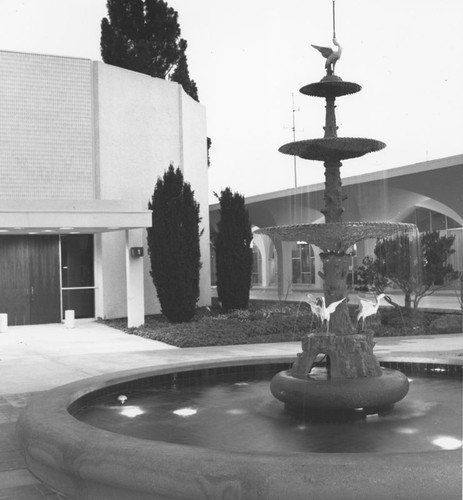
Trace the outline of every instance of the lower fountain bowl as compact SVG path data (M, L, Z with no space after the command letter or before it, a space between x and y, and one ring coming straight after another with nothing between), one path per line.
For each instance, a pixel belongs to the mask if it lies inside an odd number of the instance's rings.
M308 378L304 379L293 377L290 370L279 372L272 379L270 388L274 397L285 403L286 407L291 410L308 411L326 411L362 409L366 411L374 411L390 407L395 403L405 397L409 389L409 384L407 376L396 370L382 368L382 375L374 377L350 378L352 379L342 378L321 380Z

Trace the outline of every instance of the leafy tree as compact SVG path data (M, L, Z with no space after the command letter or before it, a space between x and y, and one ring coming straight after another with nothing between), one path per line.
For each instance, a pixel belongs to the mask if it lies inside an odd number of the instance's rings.
M196 304L199 297L199 272L201 267L200 256L200 237L199 224L201 220L199 213L199 205L194 198L194 194L189 183L184 182L182 171L170 165L169 169L165 172L163 178L158 178L151 201L147 206L152 212L152 227L148 229L148 250L151 262L151 275L156 288L162 311L169 321L178 323L192 320L195 313Z
M375 258L367 256L363 261L363 266L359 266L359 281L361 288L371 289L377 293L384 293L386 288L395 285L401 289L405 297L405 309L409 312L417 309L421 299L432 294L448 282L456 279L459 275L448 262L448 257L456 251L452 247L455 236L441 236L438 231L421 233L420 238L421 255L416 250L416 243L405 235L378 240L374 250ZM390 297L386 295L385 299L393 305L399 307Z
M198 102L198 93L196 83L190 79L186 55L187 43L184 39L180 38L181 30L178 21L178 13L163 0L107 0L108 17L101 20L101 37L100 41L101 53L104 62L116 66L146 74L155 77L173 80L182 85L185 91Z
M216 193L215 195L220 201L220 218L214 244L216 252L217 276L217 289L218 297L225 310L240 309L246 309L249 301L249 291L251 286L252 264L253 260L251 247L252 233L248 212L245 208L245 198L237 192L233 193L228 187L221 192L220 198Z

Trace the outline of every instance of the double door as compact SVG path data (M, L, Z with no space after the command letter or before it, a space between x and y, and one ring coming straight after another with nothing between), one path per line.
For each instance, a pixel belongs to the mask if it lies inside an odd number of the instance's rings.
M8 313L8 325L56 323L61 321L59 240L58 236L20 235L16 236L0 236L0 313Z

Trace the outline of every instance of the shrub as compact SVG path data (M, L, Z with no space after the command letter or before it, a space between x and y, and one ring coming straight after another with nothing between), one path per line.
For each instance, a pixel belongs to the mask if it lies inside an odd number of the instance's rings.
M405 297L405 309L408 313L416 310L421 299L432 294L441 287L457 278L458 274L448 262L448 257L456 251L452 247L455 236L441 236L438 231L421 233L419 241L420 246L405 233L394 237L378 240L374 249L375 259L369 256L365 257L358 271L359 279L359 290L372 290L377 294L384 293L387 288L395 285L401 289ZM397 308L400 307L387 295L386 300Z

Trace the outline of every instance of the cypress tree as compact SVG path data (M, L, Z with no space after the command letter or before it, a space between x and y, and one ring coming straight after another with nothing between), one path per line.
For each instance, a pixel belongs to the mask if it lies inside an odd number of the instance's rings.
M182 171L170 165L169 169L165 172L163 178L158 178L151 201L147 206L152 212L152 227L148 229L148 250L151 262L151 274L156 289L162 312L170 322L188 322L193 318L199 295L200 247L200 235L199 224L201 220L199 213L199 205L194 198L194 194L189 183L184 182Z
M218 198L220 203L220 219L218 225L218 231L215 238L215 243L217 270L217 291L219 300L225 310L238 309L246 309L249 301L249 291L251 286L252 264L252 251L251 247L252 235L251 225L248 212L245 208L245 198L237 192L233 193L230 188L226 188Z
M198 94L196 83L190 79L186 54L187 42L180 37L181 31L178 21L178 13L163 0L107 0L108 17L101 20L101 34L100 45L102 58L105 63L160 78L173 80L182 85L186 93L198 102Z
M171 77L171 81L174 81L182 85L184 91L194 99L199 102L197 85L194 81L190 79L188 66L187 59L186 55L187 43L184 39L181 39L179 45L181 51L176 68L173 72Z

